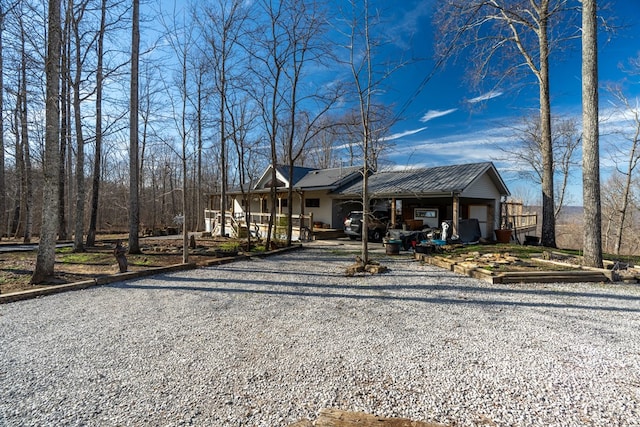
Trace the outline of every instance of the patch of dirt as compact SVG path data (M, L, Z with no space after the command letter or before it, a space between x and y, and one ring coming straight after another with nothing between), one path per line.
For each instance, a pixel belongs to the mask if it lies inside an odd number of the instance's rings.
M51 282L43 285L33 285L29 283L35 267L37 251L0 252L0 293L5 294L58 284L71 283L119 273L119 268L113 252L114 240L97 242L95 247L87 247L84 253L73 253L70 247L56 250L55 277ZM182 263L182 236L171 236L167 238L145 238L140 240L141 254L127 254L128 271L136 271ZM217 257L234 255L246 248L246 242L227 238L195 237L195 246L189 248L189 262L201 265ZM127 238L122 238L123 242L126 246ZM8 242L3 240L3 244Z

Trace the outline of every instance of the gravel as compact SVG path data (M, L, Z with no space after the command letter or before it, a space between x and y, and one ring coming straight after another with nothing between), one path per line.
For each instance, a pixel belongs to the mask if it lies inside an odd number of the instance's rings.
M0 425L133 426L159 425L246 426L285 426L303 418L315 419L319 410L327 407L465 426L481 425L516 426L640 426L640 287L620 284L553 284L493 285L400 257L375 256L392 270L383 275L344 277L344 269L355 257L348 244L314 243L299 251L202 269L160 275L0 306Z

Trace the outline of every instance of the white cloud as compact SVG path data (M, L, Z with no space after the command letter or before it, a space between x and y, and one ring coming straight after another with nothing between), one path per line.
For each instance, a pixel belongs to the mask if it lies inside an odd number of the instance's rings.
M389 137L384 138L385 141L392 141L404 137L416 134L423 131L427 129L427 127L422 127L420 128L406 131L393 134L388 136Z
M474 98L467 100L467 102L472 104L477 103L495 98L500 96L503 95L503 91L496 91L494 90Z
M423 116L420 120L422 122L426 122L435 118L441 117L452 113L458 110L457 108L452 108L454 109L442 110L430 110L426 113Z

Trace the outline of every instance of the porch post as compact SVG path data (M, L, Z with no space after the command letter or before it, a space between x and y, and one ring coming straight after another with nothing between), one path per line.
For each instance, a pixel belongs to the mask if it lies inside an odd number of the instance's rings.
M301 191L297 193L300 199L300 210L299 229L299 236L302 236L302 232L304 225L304 192Z
M455 193L452 195L453 201L452 226L452 235L458 235L459 215L459 194Z
M391 201L391 228L396 228L396 199L394 196Z

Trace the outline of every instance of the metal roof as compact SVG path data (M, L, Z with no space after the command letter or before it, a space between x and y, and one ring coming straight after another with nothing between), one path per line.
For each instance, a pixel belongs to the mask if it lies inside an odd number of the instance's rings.
M507 188L492 162L444 166L396 171L379 171L369 177L369 192L371 197L408 197L424 195L431 195L461 193L484 174L487 172L501 194L510 194ZM359 181L340 188L333 192L334 195L347 197L360 196L362 192L362 183Z
M310 171L313 171L317 169L312 168L297 166L293 166L293 179L291 185L295 187L299 180L306 176ZM286 165L278 165L276 168L279 173L287 180L289 179L290 166Z
M360 173L361 167L342 167L340 168L334 168L310 171L294 185L295 189L304 190L334 189L339 186L347 183L361 176Z

